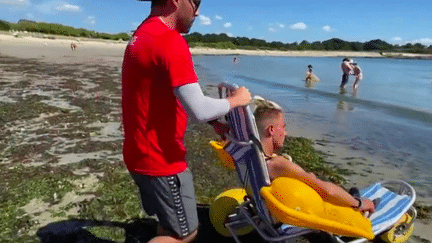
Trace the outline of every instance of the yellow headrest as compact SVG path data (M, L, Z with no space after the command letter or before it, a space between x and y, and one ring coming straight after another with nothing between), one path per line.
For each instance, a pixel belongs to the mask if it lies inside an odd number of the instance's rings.
M225 150L224 151L224 146L226 145L228 141L210 141L210 144L214 150L216 152L219 159L224 167L229 170L234 170L235 168L235 162L234 160L229 153Z

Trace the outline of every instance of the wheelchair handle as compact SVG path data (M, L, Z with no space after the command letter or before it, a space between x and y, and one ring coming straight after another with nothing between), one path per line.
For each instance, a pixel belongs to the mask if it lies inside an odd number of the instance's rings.
M238 88L239 88L239 86L235 84L230 84L226 82L222 83L221 82L218 86L218 89L220 98L225 98L223 97L224 93L226 97L230 96L231 93ZM225 90L225 93L224 92Z

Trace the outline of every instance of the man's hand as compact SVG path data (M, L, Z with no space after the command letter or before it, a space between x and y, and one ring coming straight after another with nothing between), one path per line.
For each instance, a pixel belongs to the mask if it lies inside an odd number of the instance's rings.
M236 107L248 105L250 102L252 98L251 99L251 95L248 89L242 86L233 91L231 96L226 99L230 102L230 107L231 109Z

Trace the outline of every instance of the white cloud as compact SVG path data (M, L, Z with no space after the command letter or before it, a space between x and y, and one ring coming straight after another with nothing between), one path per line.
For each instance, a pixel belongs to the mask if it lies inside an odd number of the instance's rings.
M26 6L30 4L28 0L0 0L0 5L6 5L16 7Z
M212 23L210 18L203 15L200 15L199 18L201 24L204 25L211 25Z
M400 37L394 37L390 40L397 42L401 42L402 40L402 38Z
M432 39L430 38L419 38L421 39L416 39L408 42L415 44L418 43L425 45L432 45Z
M64 3L57 5L54 9L54 11L63 12L76 12L80 11L80 7L79 6Z
M328 25L325 25L325 27L324 25L322 29L326 32L331 32L335 30L333 29Z
M95 23L97 22L95 17L93 16L88 16L84 21L84 23L94 26L93 25L97 24Z
M228 32L227 34L226 32L227 36L231 37L235 37L234 36L232 33Z
M221 16L217 15L214 17L218 20L222 20L223 18Z
M285 25L280 23L270 23L270 26L268 30L269 32L273 32L274 33L280 31L280 30L285 28Z
M307 28L306 24L302 23L304 22L301 22L294 24L290 26L291 29L296 30L305 30Z
M229 22L228 22L224 24L224 27L227 28L231 27L233 25Z
M80 12L81 8L80 7L76 5L72 5L64 2L54 1L50 1L52 2L46 2L42 4L36 6L36 9L41 12L46 14L65 13L65 12L72 13Z

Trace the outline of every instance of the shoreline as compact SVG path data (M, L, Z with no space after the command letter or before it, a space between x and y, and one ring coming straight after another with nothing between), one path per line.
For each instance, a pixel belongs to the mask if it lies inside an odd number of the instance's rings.
M282 57L286 56L293 57L349 57L378 58L412 59L432 59L432 54L397 53L362 51L337 51L307 50L301 51L257 50L231 49L219 49L200 47L190 48L192 55L244 55L267 56L273 56ZM0 45L4 44L9 45L33 45L45 47L60 47L70 49L70 43L73 42L78 45L78 50L83 47L92 48L110 48L124 50L128 42L126 41L118 41L86 38L82 37L72 37L53 35L48 35L36 33L27 33L21 32L16 34L11 32L0 31Z
M378 58L384 58L379 53L373 52L362 52L340 51L312 51L308 50L302 51L289 51L267 50L257 50L227 49L229 50L206 48L191 48L192 55L243 55L250 56L248 55L263 56L277 56L284 57L282 56L297 57L355 57Z

